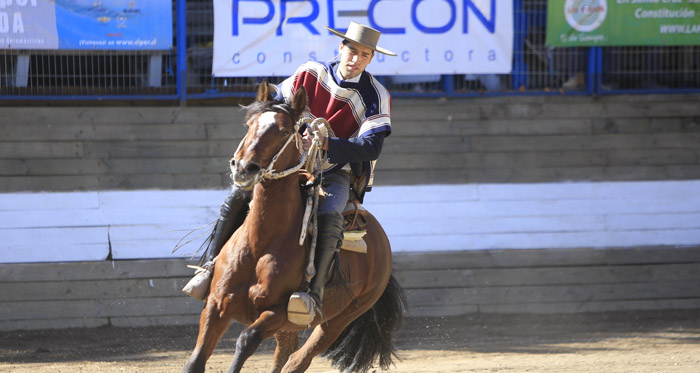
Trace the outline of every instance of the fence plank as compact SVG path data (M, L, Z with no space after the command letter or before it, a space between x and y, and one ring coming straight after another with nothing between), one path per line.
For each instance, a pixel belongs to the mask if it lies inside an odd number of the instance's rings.
M128 260L118 261L108 261L73 263L45 263L15 264L0 264L0 283L43 282L64 281L107 280L121 280L187 277L193 275L193 270L185 267L191 262L180 259L162 259L156 260L132 261Z
M587 166L606 165L609 161L604 153L592 151L582 151L554 152L544 151L542 152L523 152L515 153L509 152L469 153L460 152L456 153L417 153L388 155L381 158L382 167L394 170L413 169L456 169L485 167L506 168L531 168L575 166Z
M152 158L178 158L205 157L209 156L208 142L204 140L174 141L148 141L144 140L134 141L122 141L116 140L112 141L89 142L84 145L84 151L87 156L94 158L141 158L145 159Z
M50 262L105 260L109 254L109 243L107 231L107 227L67 227L63 228L10 229L1 229L4 240L0 244L0 263Z
M495 168L487 169L483 168L439 169L435 168L413 169L392 169L380 161L375 170L375 185L402 185L433 184L438 182L442 184L479 183L538 183L544 180L562 180L573 181L577 180L614 182L632 180L675 180L696 179L700 178L700 167L686 165L677 167L665 165L661 166L631 166L569 167Z
M572 134L592 134L591 119L565 119L559 120L545 119L538 121L532 121L515 118L493 120L491 119L475 120L471 118L461 120L457 118L450 119L451 114L442 117L427 121L410 118L397 118L392 114L394 120L400 119L400 126L396 126L393 133L402 137L433 138L443 139L443 137L511 135L549 135ZM409 111L413 113L414 109Z
M141 259L154 259L170 257L175 258L183 258L187 259L191 258L198 259L203 253L197 254L197 250L202 239L196 244L187 246L174 251L177 246L178 240L174 239L151 240L136 240L132 239L125 241L119 241L115 240L111 242L112 246L112 257L118 260Z
M603 312L631 311L662 310L696 309L700 308L700 298L693 298L691 299L638 300L599 302L554 303L531 303L523 305L485 305L479 307L479 312L490 313L526 313L543 314L566 313Z
M1 229L10 229L14 228L16 232L22 232L17 229L30 228L82 227L97 226L106 226L99 209L73 209L59 210L56 209L52 210L45 210L25 211L17 210L0 212Z
M415 289L438 289L456 287L494 287L548 285L610 284L654 282L671 282L684 280L691 281L700 281L700 264L696 263L686 264L663 264L628 266L592 266L580 267L514 268L462 269L410 270L399 271L396 276L403 287Z
M83 192L80 193L0 193L0 211L16 211L39 210L62 210L71 209L75 210L90 209L94 209L99 207L98 196L98 192ZM0 226L5 227L2 223L6 223L7 219L2 218L0 221Z
M439 214L435 216L404 216L405 220L397 221L395 214L389 218L383 214L382 221L387 221L382 225L390 237L422 235L439 235L458 234L462 235L485 234L498 234L525 233L539 234L557 232L597 232L606 230L605 220L604 216L557 216L489 217L464 217L446 216ZM700 224L693 222L689 228L700 228Z
M659 246L653 247L590 249L579 248L575 249L517 250L496 250L482 251L395 253L393 257L393 268L400 271L429 270L444 270L490 268L551 267L599 266L616 265L667 264L686 264L700 262L700 251L697 246L687 247L676 247Z
M160 278L155 277L139 279L122 279L104 280L96 279L76 281L22 282L7 287L6 291L0 294L0 302L58 301L105 300L110 300L158 297L179 297L183 295L181 289L189 279L184 277Z
M14 142L0 142L0 158L5 159L23 159L46 158L80 158L84 156L86 152L84 143L75 141L57 142L59 141L44 141L22 142L16 141Z
M598 232L591 234L587 232L521 233L507 233L492 235L480 233L474 234L460 234L392 236L391 244L394 251L409 252L433 251L437 248L442 251L483 250L500 249L506 247L513 249L562 248L594 247L633 246L653 245L686 246L695 245L700 235L700 229L674 230L659 230L650 231ZM435 243L439 242L439 246Z
M689 298L700 299L700 288L696 287L696 282L683 281L679 282L651 283L616 284L576 284L570 285L494 287L472 288L418 289L406 289L407 297L412 300L410 304L416 306L440 304L447 305L482 305L505 304L551 303L562 302L594 302L626 300L647 300L680 299Z
M81 244L71 244L59 243L40 245L34 245L7 247L0 247L0 263L14 263L39 262L57 262L80 261L98 261L105 260L109 254L109 244L105 238L104 242Z
M472 201L453 202L454 201L413 204L375 204L369 203L372 213L383 218L388 221L402 221L401 217L411 216L418 217L425 216L430 219L440 216L456 219L462 217L486 218L493 217L512 217L535 216L539 217L556 216L570 216L625 215L634 214L643 216L649 214L665 215L670 214L693 214L700 210L700 196L696 197L690 196L686 198L682 196L676 196L655 200L653 195L647 199L610 199L546 200L489 200L483 199ZM451 193L450 187L446 187L441 190L445 193Z
M103 191L99 192L99 197L100 205L108 209L121 208L125 209L132 208L170 208L193 207L202 207L209 208L220 205L223 200L228 193L228 190L219 189L219 190L148 190L137 193L130 191Z
M108 173L129 174L156 174L160 173L175 174L191 174L193 170L198 170L199 172L213 174L226 174L231 172L228 163L223 161L218 157L207 157L185 158L172 157L170 158L151 158L140 160L136 162L132 159L112 159L107 170Z
M91 318L86 317L72 318L50 318L44 319L10 320L0 320L0 330L4 331L15 330L28 330L51 329L80 328L93 328L102 327L110 325L109 318L105 317Z
M410 317L431 317L454 316L477 313L533 314L563 314L593 312L643 311L648 310L665 310L696 309L700 308L700 299L676 299L659 301L651 300L613 301L608 302L546 303L508 304L472 306L451 306L438 304L412 307L410 311Z
M3 319L7 321L20 320L60 318L77 318L118 317L169 316L176 316L201 313L202 303L183 295L179 297L140 298L92 300L58 301L3 302L4 314Z
M219 173L208 174L202 173L188 174L116 174L94 175L46 176L28 176L2 177L2 186L4 190L27 191L27 190L38 191L46 190L50 184L52 190L75 191L89 191L114 189L116 185L137 189L156 189L164 185L177 189L201 189L213 186L220 188L231 187L230 177Z

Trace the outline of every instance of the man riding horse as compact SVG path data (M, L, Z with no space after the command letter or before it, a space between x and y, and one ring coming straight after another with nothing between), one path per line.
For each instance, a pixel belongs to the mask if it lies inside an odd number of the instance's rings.
M323 188L327 195L318 208L318 236L315 260L316 275L311 282L309 292L295 292L290 298L288 306L290 321L303 326L310 324L316 313L321 310L324 289L331 263L343 240L343 210L350 196L351 186L358 199L362 200L364 191L371 188L373 166L381 151L384 139L391 133L390 108L390 95L386 88L365 70L377 52L393 56L397 55L376 45L381 33L367 26L351 22L346 33L325 27L332 33L342 38L339 48L339 56L326 63L311 61L302 64L293 75L282 82L277 88L277 98L289 101L300 87L305 87L308 99L308 115L317 118L326 118L330 125L329 137L323 137L322 148L330 165L323 173ZM205 256L207 261L182 291L195 298L205 300L209 288L215 259L222 247L245 219L252 192L238 188L234 185L220 208L220 214ZM308 149L314 136L309 131L305 131L303 138L304 149Z

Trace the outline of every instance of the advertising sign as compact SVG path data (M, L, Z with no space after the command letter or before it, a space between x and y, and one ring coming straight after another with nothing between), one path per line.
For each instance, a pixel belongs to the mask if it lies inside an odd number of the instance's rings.
M507 73L511 72L513 43L513 1L490 0L293 0L282 1L260 0L214 0L214 45L213 74L218 77L249 76L290 76L299 65L310 60L326 62L335 56L341 39L326 30L325 26L344 32L351 21L367 25L382 32L378 45L398 54L395 58L377 53L369 69L371 73L378 75L422 74Z
M0 0L0 48L7 49L92 49L115 50L158 50L169 49L172 45L172 5L171 0L10 0Z
M547 27L546 44L557 47L596 46L611 46L700 45L700 0L549 0L547 12Z

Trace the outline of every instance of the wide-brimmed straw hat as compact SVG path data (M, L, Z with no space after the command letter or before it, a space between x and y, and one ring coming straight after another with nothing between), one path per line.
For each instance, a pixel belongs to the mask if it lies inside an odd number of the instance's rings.
M342 38L362 45L380 53L392 56L396 56L396 53L390 51L376 45L382 32L365 25L351 22L346 33L343 33L326 26L327 29L334 34Z

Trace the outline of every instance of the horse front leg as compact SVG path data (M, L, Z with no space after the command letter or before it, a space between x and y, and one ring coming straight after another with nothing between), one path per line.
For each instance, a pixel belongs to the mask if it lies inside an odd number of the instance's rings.
M290 356L298 347L298 333L296 332L280 331L275 334L275 337L277 344L274 355L274 363L272 373L279 373L288 360Z
M220 302L215 301L213 297L210 296L201 314L199 326L199 332L196 345L189 359L183 368L183 373L199 373L205 371L206 362L213 352L222 336L228 328L232 320L230 312L224 312L227 308L226 305L231 303L233 295L231 293Z
M286 310L282 307L277 307L262 312L258 318L249 327L242 331L237 340L235 353L233 361L227 372L230 373L236 373L240 372L244 363L257 349L263 340L268 338L275 334L287 321L287 317Z

